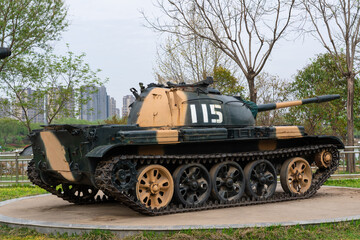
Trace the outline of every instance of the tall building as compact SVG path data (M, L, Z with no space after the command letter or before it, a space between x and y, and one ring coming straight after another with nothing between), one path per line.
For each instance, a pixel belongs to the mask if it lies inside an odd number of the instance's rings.
M122 113L122 117L128 116L130 111L130 107L129 109L130 104L134 102L135 100L134 96L132 95L127 95L123 97L123 102Z
M80 119L91 121L104 120L109 118L116 114L116 100L108 95L105 87L96 87L94 86L86 88L84 94L83 92L82 98L87 100L87 104L81 104Z
M116 109L116 100L112 97L108 96L108 117L117 116Z
M25 95L23 100L31 104L27 108L26 112L27 116L25 116L25 112L19 107L14 110L16 115L22 119L24 122L26 118L27 117L31 122L38 123L43 123L45 122L44 111L44 100L43 98L32 101L33 96L37 93L36 90L34 90L30 88L26 88L23 93Z
M82 93L82 97L81 95L82 100L86 101L86 103L81 105L80 114L80 119L91 121L96 121L97 119L98 105L98 91L97 87L93 86L91 87L86 87Z

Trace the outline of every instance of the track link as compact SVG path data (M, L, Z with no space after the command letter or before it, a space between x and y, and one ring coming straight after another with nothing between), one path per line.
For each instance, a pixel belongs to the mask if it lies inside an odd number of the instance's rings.
M148 156L128 155L116 157L110 160L99 163L96 169L95 176L95 183L101 190L130 208L142 214L154 216L177 213L181 213L205 210L251 205L267 203L271 203L309 198L314 195L321 186L337 168L339 163L339 153L335 145L316 145L285 149L280 149L273 151L238 153L213 154L197 155L170 155ZM333 159L329 168L325 169L318 169L313 175L313 180L311 186L305 193L301 194L275 193L271 198L264 200L259 200L243 197L237 201L225 202L209 201L202 205L198 206L188 206L171 204L166 207L158 209L150 209L137 200L133 191L121 191L113 186L111 178L113 168L116 162L125 160L143 164L153 164L172 163L185 164L194 162L201 163L213 163L225 161L247 162L260 159L268 159L289 158L299 156L304 156L318 153L324 150L329 151L332 155Z

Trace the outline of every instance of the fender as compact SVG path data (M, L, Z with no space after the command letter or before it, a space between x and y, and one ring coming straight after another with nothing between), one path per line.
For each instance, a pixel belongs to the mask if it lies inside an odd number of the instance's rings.
M338 137L332 136L322 135L318 135L320 136L307 136L304 138L312 138L310 139L314 141L314 144L332 144L336 145L338 149L343 149L345 148L344 144Z
M113 149L118 148L116 147L125 146L122 144L112 144L110 145L103 145L96 147L86 154L86 157L91 158L101 158L105 156L106 154L107 153Z

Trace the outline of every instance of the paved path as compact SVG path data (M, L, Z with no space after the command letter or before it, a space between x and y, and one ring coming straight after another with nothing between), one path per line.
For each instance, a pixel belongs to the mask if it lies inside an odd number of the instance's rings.
M194 228L236 228L256 226L307 224L360 219L360 189L327 187L323 186L315 196L310 199L277 203L196 212L153 217L144 216L116 203L110 203L90 205L75 205L51 195L45 195L8 201L0 204L0 221L15 226L22 225L31 226L43 232L77 232L87 229L106 229L120 232L127 234L142 230L157 230L161 231Z

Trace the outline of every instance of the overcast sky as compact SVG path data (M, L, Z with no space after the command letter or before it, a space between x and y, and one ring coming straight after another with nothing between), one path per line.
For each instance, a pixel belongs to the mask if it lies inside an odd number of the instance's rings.
M108 77L109 81L106 85L108 94L116 99L118 108L122 108L122 96L131 94L129 90L132 86L138 88L138 82L149 83L154 82L154 73L156 46L160 39L158 35L144 26L144 21L139 11L142 10L151 15L159 12L153 5L151 0L133 0L129 1L119 0L66 0L69 10L69 19L71 24L67 32L64 33L62 41L56 45L56 49L60 52L64 53L66 51L65 44L69 42L70 50L78 54L82 52L87 54L86 60L93 69L102 68L101 77ZM301 40L295 41L281 41L275 46L270 59L266 64L265 71L273 75L277 75L282 78L290 79L300 69L310 62L309 58L314 58L316 54L324 52L324 49L314 40L310 39L306 39L306 43Z

